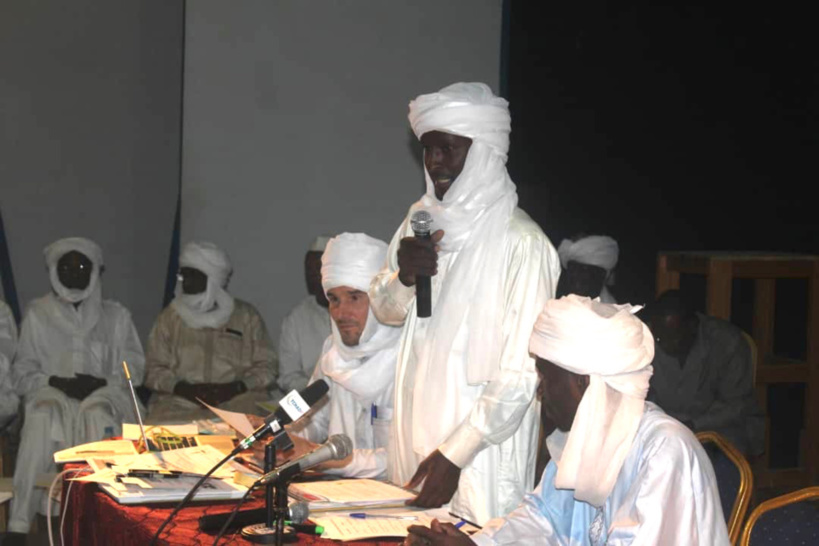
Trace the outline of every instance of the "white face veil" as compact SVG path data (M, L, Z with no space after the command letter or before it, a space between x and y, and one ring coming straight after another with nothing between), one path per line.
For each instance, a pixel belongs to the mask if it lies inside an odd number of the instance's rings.
M185 246L180 256L180 267L190 267L201 271L207 275L207 286L204 292L197 294L184 294L182 287L182 282L178 281L175 290L175 297L172 304L187 326L196 329L207 327L212 328L219 328L228 322L235 305L234 299L225 289L232 270L232 265L226 253L215 245L208 242L191 242Z
M508 225L517 204L516 188L506 170L511 122L507 101L494 95L487 85L480 83L455 83L435 93L420 96L410 103L409 120L417 138L431 131L439 131L470 138L472 142L462 171L441 200L437 199L429 173L425 169L426 193L412 208L397 237L412 235L409 219L416 210L426 210L433 218L432 230L444 229L445 235L440 243L441 253L457 253L437 296L432 313L428 326L428 358L420 359L415 381L413 409L415 422L424 423L423 413L455 388L442 379L439 371L447 367L453 341L464 326L467 336L466 376L470 384L477 385L491 380L499 370L502 346L503 292L506 268L505 245ZM442 420L438 425L413 427L413 445L417 453L428 453L439 445L458 423Z
M631 447L641 419L653 369L650 364L654 356L654 340L647 326L632 314L640 310L639 306L606 304L584 297L571 295L555 300L549 300L537 321L530 342L530 352L573 373L590 376L590 381L577 410L571 429L567 434L556 431L549 440L549 446L558 468L554 487L561 489L573 489L575 499L602 507L613 488L623 463Z
M351 347L343 343L335 321L331 321L333 346L322 358L319 364L324 374L343 386L363 403L369 403L385 391L394 381L396 351L401 329L378 323L370 307L366 324L358 344ZM386 243L362 233L343 233L329 241L322 256L322 284L325 294L335 287L344 286L360 290L366 294L372 280L384 265L388 247Z

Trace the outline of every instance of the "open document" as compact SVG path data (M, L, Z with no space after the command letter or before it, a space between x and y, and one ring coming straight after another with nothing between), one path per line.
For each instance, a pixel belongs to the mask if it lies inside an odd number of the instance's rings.
M371 539L381 537L406 537L408 533L407 528L412 525L430 526L432 520L437 519L442 522L461 523L459 519L448 514L445 508L422 511L394 510L375 510L367 512L363 518L357 518L341 514L311 516L311 521L323 527L322 539L326 539L347 541ZM476 532L478 528L467 523L462 525L461 530L469 534Z
M311 512L318 510L339 509L350 507L361 507L401 505L407 500L414 498L417 494L390 483L369 479L344 479L340 480L294 483L289 486L290 496L309 503Z

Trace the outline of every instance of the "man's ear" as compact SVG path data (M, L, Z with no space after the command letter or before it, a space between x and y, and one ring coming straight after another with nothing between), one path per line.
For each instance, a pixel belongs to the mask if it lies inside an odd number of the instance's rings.
M584 393L588 386L590 382L590 375L578 375L576 378L577 386L581 393Z
M98 277L100 277L100 279L105 271L105 266L103 265L99 267L99 270Z

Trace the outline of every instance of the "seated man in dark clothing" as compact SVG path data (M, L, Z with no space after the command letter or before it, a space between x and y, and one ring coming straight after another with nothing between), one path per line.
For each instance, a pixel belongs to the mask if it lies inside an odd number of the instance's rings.
M695 432L709 430L722 434L747 456L762 453L764 445L764 417L755 400L753 388L753 367L750 347L739 328L726 321L693 312L678 290L666 292L644 311L644 317L655 337L656 351L653 363L654 369L649 397L668 413L686 424Z

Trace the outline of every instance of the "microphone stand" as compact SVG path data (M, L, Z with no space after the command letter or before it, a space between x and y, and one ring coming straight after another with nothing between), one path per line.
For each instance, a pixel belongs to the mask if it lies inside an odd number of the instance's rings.
M244 527L242 531L242 537L251 542L261 544L275 544L279 546L285 543L297 542L298 537L295 531L289 527L285 527L285 520L289 518L288 493L289 480L279 483L269 483L265 485L265 507L266 511L265 522ZM272 441L265 445L265 461L264 468L265 474L273 471L276 465L276 448Z

